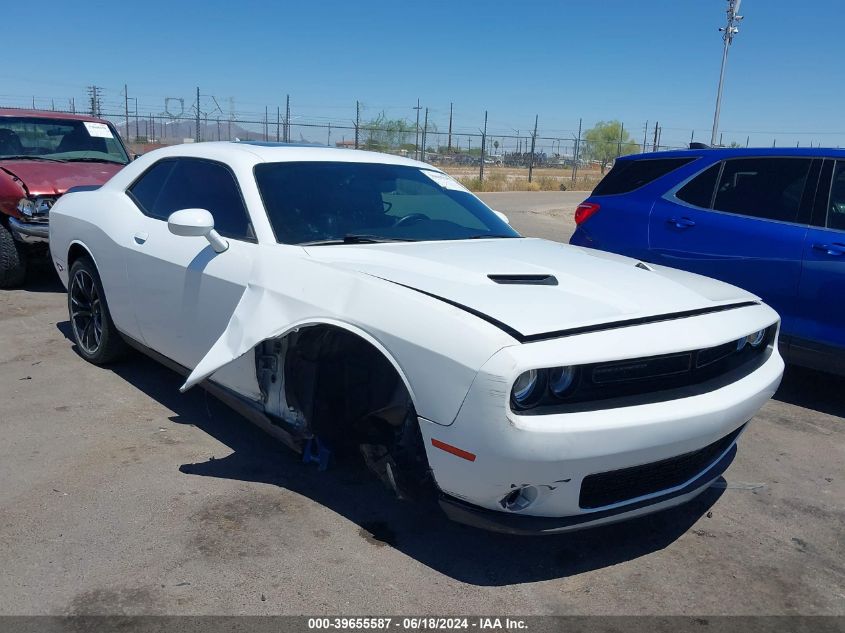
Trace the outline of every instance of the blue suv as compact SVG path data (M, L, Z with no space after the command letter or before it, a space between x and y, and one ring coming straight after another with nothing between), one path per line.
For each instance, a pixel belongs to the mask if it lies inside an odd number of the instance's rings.
M701 149L622 156L576 212L576 230L569 243L609 251L723 280L753 292L778 311L782 319L781 352L792 363L845 375L845 185L845 150L827 149Z

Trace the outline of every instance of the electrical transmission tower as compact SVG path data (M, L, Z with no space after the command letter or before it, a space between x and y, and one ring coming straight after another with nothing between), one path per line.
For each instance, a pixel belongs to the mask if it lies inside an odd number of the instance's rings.
M90 103L90 112L92 116L99 117L101 113L101 102L102 88L96 85L92 85L87 87Z
M734 36L740 31L737 25L744 17L738 14L741 0L728 0L727 17L727 21L725 26L718 29L723 33L723 39L724 43L720 74L717 95L711 139L711 146L715 146L717 142L720 112L721 103L724 79L729 48L732 43Z

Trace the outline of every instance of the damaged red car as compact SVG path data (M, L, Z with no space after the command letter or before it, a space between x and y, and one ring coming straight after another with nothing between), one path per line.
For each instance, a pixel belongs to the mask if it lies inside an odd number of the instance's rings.
M129 154L112 123L91 116L34 110L0 109L0 288L14 287L23 283L26 277L28 261L34 257L47 256L49 211L56 199L72 187L102 185L131 160Z

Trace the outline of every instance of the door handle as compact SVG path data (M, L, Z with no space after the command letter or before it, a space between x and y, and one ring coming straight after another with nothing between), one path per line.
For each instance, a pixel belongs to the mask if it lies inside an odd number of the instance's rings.
M139 233L135 233L133 237L135 242L140 245L145 243L146 242L148 238L148 234L144 232L137 232Z
M823 252L828 255L837 256L842 256L845 252L845 245L837 243L827 244L812 244L812 249Z
M689 228L695 226L695 221L685 217L678 218L680 219L674 218L667 219L667 223L679 229L684 229Z

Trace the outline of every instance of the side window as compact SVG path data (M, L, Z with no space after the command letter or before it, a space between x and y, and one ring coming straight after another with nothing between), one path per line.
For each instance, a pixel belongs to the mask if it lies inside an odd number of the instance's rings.
M155 164L142 175L129 189L131 196L140 208L146 215L167 221L167 217L163 218L155 215L154 211L158 197L169 177L176 162L172 160L165 160Z
M187 208L200 208L208 210L214 218L215 228L220 234L229 238L255 240L249 217L233 174L223 165L208 160L183 158L163 161L154 166L133 185L130 192L146 215L165 221L175 211Z
M686 157L682 158L650 159L626 159L618 160L610 171L598 184L593 191L593 195L613 195L631 192L652 182L676 169L693 161L699 157Z
M839 230L845 230L845 161L837 160L835 166L831 184L830 197L827 212L827 220L826 224L827 228Z
M704 208L710 208L712 203L714 192L721 167L721 163L717 163L695 177L680 189L676 193L677 198L692 205Z
M810 158L742 158L726 160L717 190L713 209L760 218L790 222L795 222L798 216L805 184L811 163Z

